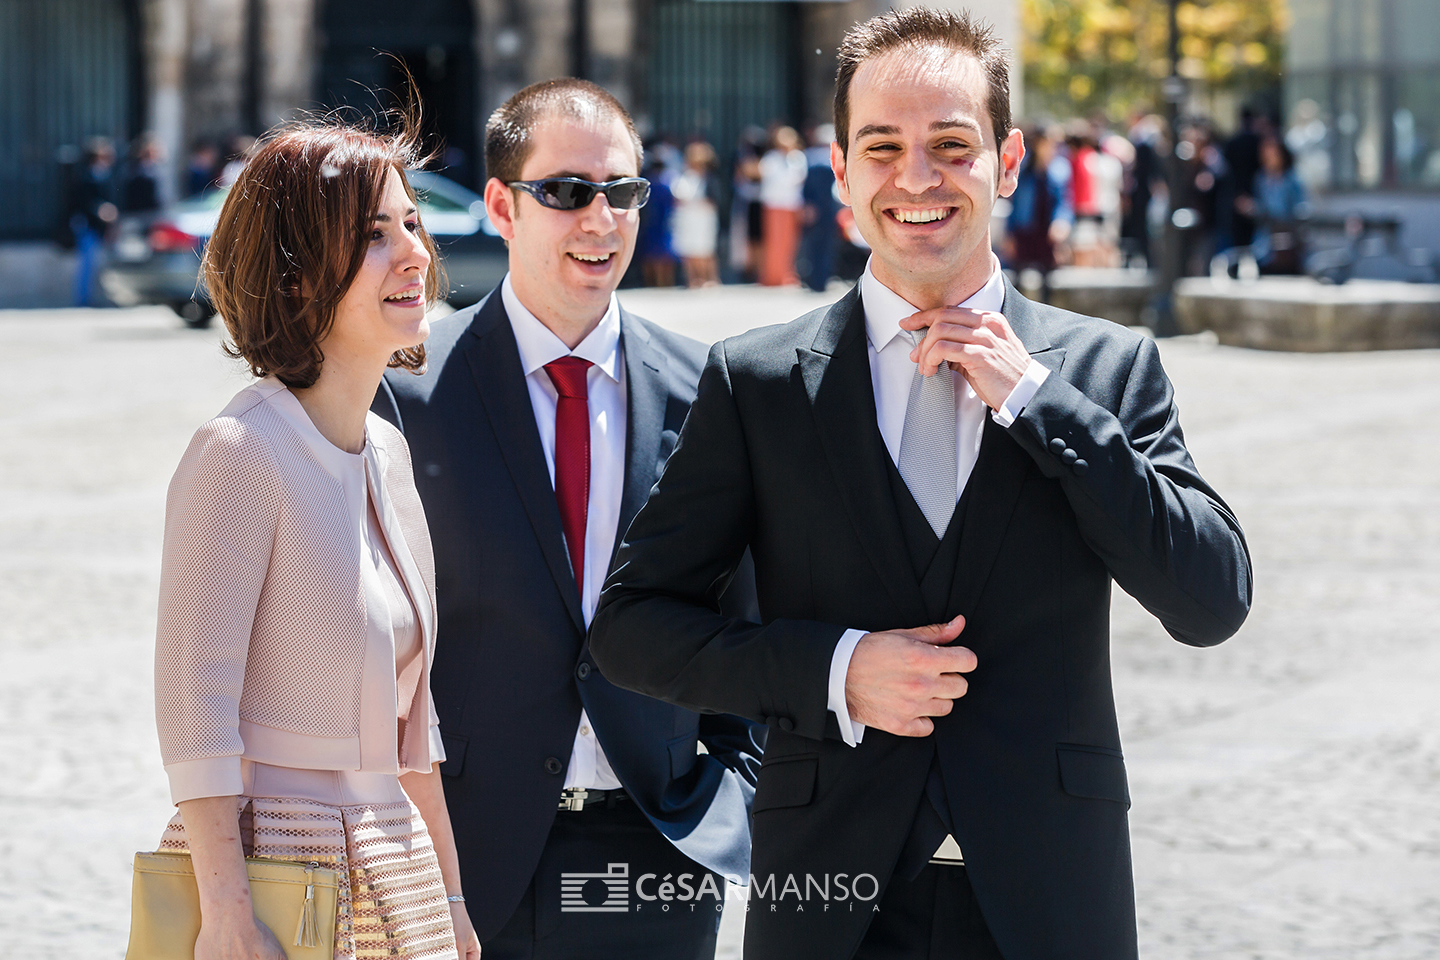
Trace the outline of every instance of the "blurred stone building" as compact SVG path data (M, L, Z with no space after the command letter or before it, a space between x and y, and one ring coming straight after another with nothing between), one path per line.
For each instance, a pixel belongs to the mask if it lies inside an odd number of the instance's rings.
M1440 6L1433 0L1291 0L1293 20L1287 51L1286 94L1292 144L1303 153L1301 171L1311 186L1329 190L1377 189L1384 188L1440 190Z
M236 134L254 134L301 113L346 104L374 110L378 91L401 90L401 62L414 77L426 107L428 129L448 145L447 174L475 188L482 184L481 139L484 120L497 104L528 83L559 75L581 75L607 86L631 109L646 134L667 134L678 142L702 136L727 158L744 128L778 121L798 125L829 120L836 46L849 24L892 6L884 0L786 2L736 0L0 0L0 197L0 240L49 236L59 212L58 160L69 159L88 136L107 135L123 145L152 131L166 149L170 196L175 196L188 152L199 142L225 143ZM967 7L996 27L1013 49L1019 48L1018 0L934 0L938 6ZM1019 97L1019 65L1011 79Z
M1293 22L1288 36L1285 77L1285 137L1296 158L1296 170L1324 211L1342 215L1354 213L1401 222L1398 244L1402 251L1428 250L1440 256L1440 4L1433 0L1290 0ZM1386 276L1409 277L1403 263L1372 261Z

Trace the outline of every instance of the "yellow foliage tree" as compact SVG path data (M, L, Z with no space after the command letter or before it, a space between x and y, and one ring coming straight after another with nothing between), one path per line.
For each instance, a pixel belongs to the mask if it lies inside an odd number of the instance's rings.
M1137 109L1161 109L1163 102L1159 85L1168 72L1168 0L1022 0L1021 7L1025 38L1023 52L1027 112L1061 117L1102 112L1117 120ZM1272 88L1279 80L1289 16L1288 0L1186 0L1176 8L1180 33L1180 75L1214 90L1251 91Z

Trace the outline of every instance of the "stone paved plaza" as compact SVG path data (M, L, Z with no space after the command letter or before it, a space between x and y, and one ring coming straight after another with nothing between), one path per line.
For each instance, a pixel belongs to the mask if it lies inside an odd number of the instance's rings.
M1440 953L1440 352L1304 355L1248 352L1185 337L1162 344L1196 462L1236 510L1249 536L1256 572L1256 607L1241 634L1218 648L1197 651L1175 643L1128 597L1116 595L1113 668L1134 804L1131 812L1142 954L1149 960L1415 960ZM0 312L0 655L0 749L12 766L0 785L0 904L5 904L5 956L38 960L119 960L127 934L131 855L154 845L170 812L152 721L151 661L164 495L169 477L194 427L219 410L245 380L240 366L220 355L218 331L186 331L167 310ZM695 293L642 291L624 296L631 308L706 340L788 317L825 301L802 293L728 289ZM732 922L722 954L738 958Z

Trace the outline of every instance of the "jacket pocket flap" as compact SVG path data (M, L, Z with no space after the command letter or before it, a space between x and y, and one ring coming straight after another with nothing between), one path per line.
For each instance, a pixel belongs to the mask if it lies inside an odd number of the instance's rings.
M468 738L442 734L441 739L445 751L446 759L439 765L442 776L457 777L461 775L464 768L466 752L468 747Z
M1101 747L1078 744L1058 744L1057 748L1061 785L1066 793L1078 797L1108 800L1130 805L1126 773L1122 755L1117 751Z
M808 805L812 799L818 771L818 755L798 755L779 758L762 766L752 808L755 813L767 809Z

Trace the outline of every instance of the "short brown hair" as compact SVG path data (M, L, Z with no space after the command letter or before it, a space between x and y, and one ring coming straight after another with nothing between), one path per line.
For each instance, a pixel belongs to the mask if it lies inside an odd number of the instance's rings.
M335 121L289 123L272 131L254 147L240 176L229 191L204 256L203 273L209 294L231 337L225 352L246 362L256 377L274 376L290 387L305 388L317 382L324 357L320 345L333 325L336 309L362 266L374 217L379 209L390 169L399 172L412 202L416 196L403 173L419 164L418 123L404 122L398 133L386 134ZM427 303L449 288L439 253L423 222L418 233L432 260L423 285ZM389 366L420 370L426 361L423 344L395 352Z
M622 121L634 147L638 173L643 161L643 145L632 118L616 98L605 89L590 81L566 77L535 83L517 92L491 114L485 127L485 161L487 178L495 178L506 184L519 180L521 172L533 149L532 132L538 122L555 112L585 120L591 112L608 113Z
M988 81L987 107L998 147L1012 129L1009 89L1009 55L993 29L971 18L968 12L937 11L920 6L886 13L856 24L846 33L839 48L834 113L836 136L843 153L848 154L850 127L850 88L855 74L861 64L897 48L936 46L972 56L978 61Z

